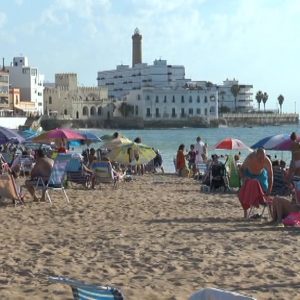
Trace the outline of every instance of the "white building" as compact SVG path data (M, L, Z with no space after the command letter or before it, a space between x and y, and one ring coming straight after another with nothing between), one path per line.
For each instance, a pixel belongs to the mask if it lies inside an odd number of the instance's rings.
M35 111L31 113L43 114L43 92L44 86L43 88L44 75L40 74L37 68L29 66L28 59L27 57L14 57L11 66L5 68L9 71L10 85L13 88L20 88L20 101L31 102L35 103Z
M117 66L116 70L102 71L98 72L98 75L97 79L99 87L108 87L108 96L117 99L121 99L131 91L140 89L144 87L159 87L157 88L183 86L187 80L185 78L185 70L184 66L168 65L166 60L159 59L154 61L153 65L149 65L146 63L135 64L132 68L127 65L121 65Z
M234 79L230 80L226 79L223 84L218 86L219 94L219 108L221 112L224 111L224 112L228 111L235 112L248 112L253 110L253 85L239 84L239 81ZM238 91L236 99L232 91L232 86L238 86Z
M170 88L144 87L140 89L131 91L127 96L125 103L132 107L131 114L132 116L141 118L146 121L173 120L179 120L195 118L200 118L205 120L216 119L218 118L218 92L216 87L213 87L205 89ZM115 110L115 117L118 112L120 110Z

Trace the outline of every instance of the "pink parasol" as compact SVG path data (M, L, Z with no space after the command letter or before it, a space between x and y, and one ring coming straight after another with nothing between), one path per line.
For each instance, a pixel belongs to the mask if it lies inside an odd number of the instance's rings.
M84 136L77 132L71 129L65 128L57 128L43 133L38 136L37 136L32 139L32 142L39 143L45 143L54 142L60 140L68 141L73 140L83 140L87 139Z

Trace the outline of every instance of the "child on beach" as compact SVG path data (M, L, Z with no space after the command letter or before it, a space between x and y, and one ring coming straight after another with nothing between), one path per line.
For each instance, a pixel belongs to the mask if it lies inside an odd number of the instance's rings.
M192 143L190 146L190 150L187 155L188 165L189 168L193 175L195 174L196 168L195 162L196 156L195 147Z

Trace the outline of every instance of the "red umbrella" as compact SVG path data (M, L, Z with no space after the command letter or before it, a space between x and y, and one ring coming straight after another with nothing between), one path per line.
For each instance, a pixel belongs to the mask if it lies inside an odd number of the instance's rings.
M71 129L65 128L57 128L43 133L38 136L34 137L31 142L40 143L46 143L53 142L61 140L67 141L72 140L87 140L84 136L77 132Z
M231 138L225 138L217 143L214 147L214 149L225 150L245 150L252 151L249 147L240 140L239 139Z

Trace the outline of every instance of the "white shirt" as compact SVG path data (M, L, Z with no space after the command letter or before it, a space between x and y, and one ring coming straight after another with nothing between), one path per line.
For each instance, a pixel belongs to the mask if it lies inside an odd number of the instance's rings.
M195 163L203 162L202 154L204 154L204 142L200 140L200 141L195 144L195 150L196 154Z

